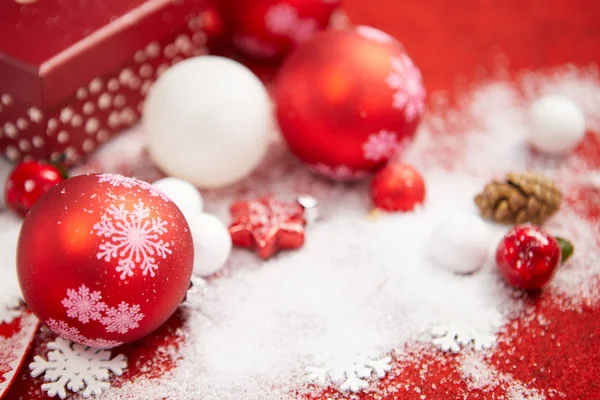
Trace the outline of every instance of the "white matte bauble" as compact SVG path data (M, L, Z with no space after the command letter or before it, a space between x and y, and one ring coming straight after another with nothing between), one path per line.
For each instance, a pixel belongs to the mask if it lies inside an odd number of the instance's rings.
M585 135L585 120L584 115L580 107L571 100L565 97L557 95L549 95L536 100L531 107L529 115L530 133L530 142L533 147L542 152L552 155L559 155L568 153L574 149L583 139Z
M243 178L253 171L263 159L267 149L269 132L273 129L272 105L266 89L259 79L246 67L232 60L215 56L199 56L182 61L164 72L152 87L144 104L143 122L146 133L146 142L149 153L156 164L169 175L185 180L201 188L211 188L227 186Z
M185 216L200 213L203 211L203 199L197 188L188 182L177 178L169 177L157 180L151 185L161 191L175 203Z
M194 245L194 263L193 268L194 274L204 277L211 275L220 269L226 262L231 252L232 246L232 242L230 234L226 226L216 216L206 213L197 214L186 216L188 224L190 228Z
M493 236L483 221L475 215L469 214L457 214L441 220L433 231L430 240L429 249L431 257L440 265L454 272L466 274L475 272L483 267L489 252Z
M0 156L0 187L4 187L8 178L14 167L8 160ZM4 209L6 205L5 200L5 194L3 189L0 194L0 210Z

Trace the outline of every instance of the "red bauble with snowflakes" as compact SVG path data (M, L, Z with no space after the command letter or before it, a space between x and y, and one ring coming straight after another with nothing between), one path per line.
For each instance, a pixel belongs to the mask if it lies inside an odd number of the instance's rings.
M378 172L374 177L371 187L371 194L374 205L380 209L388 211L410 211L424 202L426 193L425 183L421 175L416 169L409 165L397 163L390 163Z
M326 28L333 12L339 5L341 0L221 0L221 10L233 45L247 55L253 58L275 60L280 59L287 54L298 44L312 38L317 32Z
M17 272L24 299L31 310L54 332L75 342L94 347L108 348L139 339L157 328L169 318L183 299L190 282L193 259L193 242L186 220L176 205L163 194L146 182L111 174L89 174L71 178L50 189L34 206L24 220L19 238L17 254Z
M53 165L34 161L27 161L19 164L13 169L6 182L5 187L5 197L8 207L18 214L25 216L38 199L52 187L64 180L64 176L61 170L57 167Z
M346 31L329 31L320 34L312 40L298 47L286 61L279 72L276 89L277 116L283 135L294 153L317 172L330 178L342 180L359 178L377 169L410 143L423 113L425 94L421 74L398 41L385 33L370 27L360 26Z

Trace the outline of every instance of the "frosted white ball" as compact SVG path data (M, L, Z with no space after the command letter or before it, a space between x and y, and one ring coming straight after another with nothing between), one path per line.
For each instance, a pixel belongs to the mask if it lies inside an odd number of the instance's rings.
M0 157L0 210L5 209L5 191L4 189L9 176L12 171L14 167L10 162L1 156Z
M161 191L175 203L184 215L201 213L203 210L203 199L197 188L188 182L177 178L169 177L157 180L151 185Z
M582 140L585 134L585 119L582 110L571 100L562 96L556 95L549 95L536 100L531 107L529 115L530 133L530 142L533 147L542 152L554 155L558 155L567 153L573 150Z
M470 214L457 214L441 220L433 231L430 238L429 249L431 257L440 265L454 272L461 273L472 273L482 268L486 260L493 236L483 221L477 216Z
M257 77L246 67L232 60L214 56L198 56L178 63L161 75L150 91L144 106L143 122L146 133L146 142L149 153L157 165L169 175L185 180L201 188L223 187L242 179L257 167L266 153L269 133L273 126L272 106L266 89Z
M194 274L204 277L211 275L220 269L226 262L231 252L232 246L231 236L227 228L218 218L213 215L205 213L201 213L187 216L187 221L190 228L194 245L194 261L193 268Z

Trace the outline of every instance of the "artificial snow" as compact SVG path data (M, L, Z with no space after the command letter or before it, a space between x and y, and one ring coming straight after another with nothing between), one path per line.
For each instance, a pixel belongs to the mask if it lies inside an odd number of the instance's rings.
M175 355L179 365L158 380L135 379L103 393L103 399L137 399L152 393L160 398L218 400L275 400L313 389L306 382L314 377L313 384L333 385L339 390L371 390L371 381L391 373L386 363L370 366L373 361L405 359L404 348L412 343L439 352L439 358L447 357L441 350L482 355L495 344L497 334L507 322L527 309L519 292L506 285L495 269L492 247L479 272L463 276L439 267L429 254L429 239L440 220L459 213L478 214L472 199L488 180L511 171L533 169L550 175L565 192L587 178L586 162L576 156L554 160L532 152L527 144L526 112L530 103L541 94L557 93L570 98L584 110L589 128L600 127L600 86L596 71L566 69L553 75L525 74L518 85L507 81L490 82L474 89L457 102L459 108L450 108L441 96L422 123L417 138L402 159L422 171L427 187L427 199L422 208L410 213L370 214L368 182L338 185L312 175L307 167L294 160L279 141L272 144L267 160L252 177L231 188L203 193L206 209L228 223L228 207L231 201L272 192L287 200L306 193L319 199L320 221L307 227L305 247L263 261L247 250L236 249L220 274L198 285L188 300L184 326L179 332L185 341ZM600 273L599 252L595 241L599 229L576 215L566 204L545 226L553 234L559 234L576 242L576 251L569 263L559 269L547 292L560 294L562 306L569 310L599 299L595 279ZM139 178L153 180L159 175L139 151L128 167L109 150L121 146L140 147L141 136L137 132L113 142L89 163L107 172L135 171ZM478 388L508 382L510 398L534 398L543 395L492 370L476 379ZM508 228L485 221L495 244ZM469 356L460 359L466 381L474 381L469 374Z

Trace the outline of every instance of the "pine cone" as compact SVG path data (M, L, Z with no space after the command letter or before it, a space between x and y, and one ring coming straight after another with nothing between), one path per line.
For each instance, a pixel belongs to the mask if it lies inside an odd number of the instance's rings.
M518 173L507 173L504 182L494 181L487 184L482 192L473 199L484 217L495 220L496 222L508 224L518 224L528 222L538 225L542 224L553 214L558 210L562 199L562 194L553 181L541 174L530 172Z

